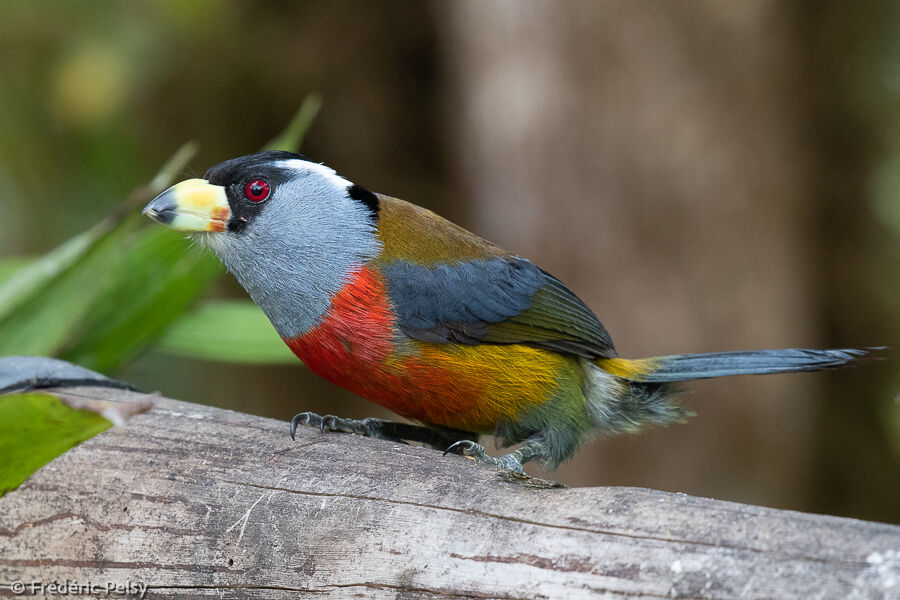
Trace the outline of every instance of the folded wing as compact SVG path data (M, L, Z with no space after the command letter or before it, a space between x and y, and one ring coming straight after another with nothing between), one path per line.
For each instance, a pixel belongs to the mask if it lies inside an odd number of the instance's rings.
M438 343L489 344L523 344L591 358L610 358L616 355L610 336L597 318L585 304L561 282L524 258L512 255L424 265L395 260L381 266L401 330L415 340Z

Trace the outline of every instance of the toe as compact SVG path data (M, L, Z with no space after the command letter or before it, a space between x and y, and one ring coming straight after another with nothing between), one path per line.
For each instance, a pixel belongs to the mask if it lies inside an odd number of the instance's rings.
M294 416L291 421L290 428L290 434L292 439L295 439L295 436L298 426L306 426L311 427L320 426L321 424L322 417L314 413L308 412L303 412Z
M524 474L524 469L522 464L516 457L511 454L506 454L497 459L500 466L517 473Z

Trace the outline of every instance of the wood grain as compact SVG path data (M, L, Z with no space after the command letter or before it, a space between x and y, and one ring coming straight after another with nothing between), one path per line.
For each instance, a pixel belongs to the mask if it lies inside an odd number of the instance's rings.
M0 596L12 596L12 581L131 582L149 585L146 598L592 598L900 598L900 528L890 525L763 508L642 489L624 488L554 489L428 449L305 429L291 442L285 422L121 390L78 388L56 392L64 395L129 402L154 400L152 409L108 430L46 465L21 487L0 500Z

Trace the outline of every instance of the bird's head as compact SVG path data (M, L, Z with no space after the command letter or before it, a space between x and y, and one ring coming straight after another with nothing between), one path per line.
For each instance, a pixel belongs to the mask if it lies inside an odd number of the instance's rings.
M332 169L290 152L263 152L226 161L209 169L203 179L188 179L173 186L159 195L144 208L143 214L177 231L189 233L210 247L268 315L282 335L294 336L310 323L309 315L298 317L297 312L325 310L323 303L344 284L352 271L378 254L380 246L376 233L379 197L337 175Z
M279 233L294 236L325 225L331 220L340 222L342 226L355 225L371 229L377 220L378 196L337 175L332 169L291 152L269 151L245 156L226 161L209 169L203 179L188 179L173 186L159 195L144 208L143 214L175 230L190 233L215 233L224 235L204 237L213 247L227 243L238 244L238 240Z

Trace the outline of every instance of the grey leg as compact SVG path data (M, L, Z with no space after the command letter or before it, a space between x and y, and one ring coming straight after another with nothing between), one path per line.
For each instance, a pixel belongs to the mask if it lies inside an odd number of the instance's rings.
M519 473L524 473L523 465L534 459L543 459L547 457L547 449L541 436L534 436L526 440L516 451L494 458L487 454L483 446L471 440L464 440L458 441L447 448L443 454L454 453L473 458L486 465L501 467Z
M459 440L476 436L470 432L445 428L430 428L414 425L393 422L375 418L368 418L360 420L341 418L330 415L323 416L310 412L304 412L297 415L291 420L290 433L293 440L298 426L316 427L323 431L349 433L401 443L408 441L423 443L439 449L445 448L449 445Z

